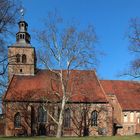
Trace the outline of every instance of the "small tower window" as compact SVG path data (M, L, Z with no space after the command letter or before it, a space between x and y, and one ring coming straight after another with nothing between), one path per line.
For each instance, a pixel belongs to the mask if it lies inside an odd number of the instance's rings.
M20 73L22 73L22 69L20 69Z
M20 39L22 39L22 34L20 34Z
M21 126L21 117L19 112L15 114L14 119L14 124L15 128L20 128Z
M23 38L24 40L25 36L23 33Z
M17 35L17 41L19 41L19 35Z
M26 63L27 59L25 54L23 54L22 57L22 63Z
M20 54L17 54L16 57L16 62L19 63L20 61L20 56L21 58Z

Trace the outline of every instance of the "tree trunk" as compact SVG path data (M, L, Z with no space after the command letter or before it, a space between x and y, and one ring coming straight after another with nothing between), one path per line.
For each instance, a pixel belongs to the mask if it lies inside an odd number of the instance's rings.
M62 134L62 124L58 124L57 133L56 137L59 138L61 138Z
M58 125L57 129L57 133L56 137L59 138L62 136L62 131L63 117L64 112L66 101L66 99L64 95L62 102L61 111L60 112Z

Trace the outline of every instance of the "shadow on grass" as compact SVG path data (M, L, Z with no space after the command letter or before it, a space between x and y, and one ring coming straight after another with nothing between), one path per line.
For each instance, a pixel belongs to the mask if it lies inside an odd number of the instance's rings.
M26 137L22 136L18 137L10 137L0 136L0 140L16 140L14 139L21 140L62 140L60 139L65 140L140 140L140 136L107 136L109 137L105 136L93 137L63 137L59 139L55 137L40 136L30 137Z

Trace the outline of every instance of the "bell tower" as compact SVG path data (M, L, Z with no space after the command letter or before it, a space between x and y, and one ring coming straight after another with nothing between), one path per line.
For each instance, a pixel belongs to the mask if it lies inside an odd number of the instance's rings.
M36 66L36 57L35 48L31 46L30 42L31 38L30 35L27 30L28 29L28 25L27 22L22 19L22 20L19 21L18 26L19 26L19 30L16 35L16 43L8 47L8 75L9 81L10 81L13 75L29 75L33 76L35 74Z

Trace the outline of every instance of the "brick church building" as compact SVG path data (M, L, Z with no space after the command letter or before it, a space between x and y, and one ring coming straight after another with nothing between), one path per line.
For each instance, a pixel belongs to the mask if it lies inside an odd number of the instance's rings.
M4 130L5 136L32 135L41 135L52 136L56 135L56 129L57 127L55 123L48 114L49 113L57 119L59 113L60 99L52 94L55 90L59 92L59 83L56 83L54 79L58 77L50 71L46 70L37 69L36 65L36 61L37 61L35 48L30 44L30 35L27 30L28 25L23 19L18 23L19 27L19 31L16 35L16 43L8 47L8 56L9 60L8 71L9 85L6 92L3 97ZM75 83L75 87L73 91L73 95L67 103L65 109L62 133L65 136L97 136L104 135L108 136L115 135L134 135L140 133L140 83L131 81L103 80L98 79L95 71L89 70L71 70L71 81Z

